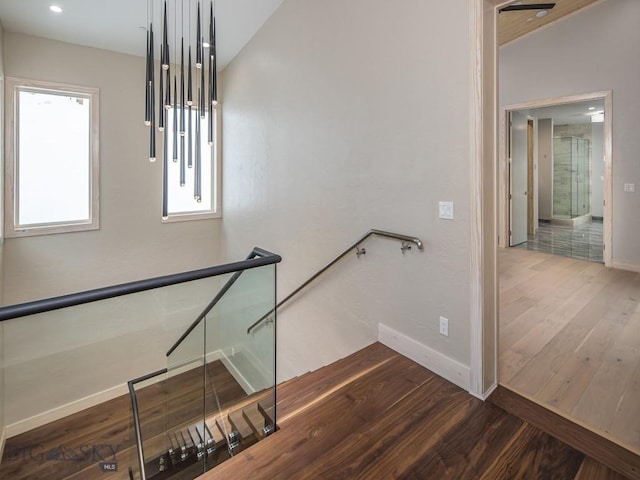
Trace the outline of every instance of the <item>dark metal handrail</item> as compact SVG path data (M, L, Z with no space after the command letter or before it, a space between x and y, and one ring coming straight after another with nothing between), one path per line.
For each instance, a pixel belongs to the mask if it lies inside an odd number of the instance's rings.
M250 326L247 330L247 334L250 334L252 330L260 324L272 314L275 310L279 308L340 260L352 250L355 249L358 256L367 252L363 249L359 249L359 245L369 237L375 235L394 239L402 241L401 249L402 253L411 248L411 243L415 244L419 250L423 250L423 243L419 238L375 229L371 229L364 235L345 250L333 260L308 279L290 294L276 305L273 309L268 312Z
M175 274L158 277L111 286L72 294L8 306L0 307L0 321L4 321L50 311L79 305L158 288L249 269L280 262L280 256L258 248L253 248L257 258Z
M252 266L242 269L238 269L230 279L225 284L218 293L204 309L200 315L196 318L188 328L167 352L166 357L170 356L180 344L196 327L206 316L232 286L244 271L250 268L255 268ZM254 266L260 266L278 263L282 260L280 256L259 248L255 247L242 263L249 262L253 262L258 263Z

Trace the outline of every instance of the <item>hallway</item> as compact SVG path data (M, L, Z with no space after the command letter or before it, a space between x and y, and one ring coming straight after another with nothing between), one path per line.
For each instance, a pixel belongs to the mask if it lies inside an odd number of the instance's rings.
M544 403L582 423L614 437L617 442L640 453L640 304L640 273L606 268L601 264L517 248L501 250L499 255L500 271L500 344L499 383Z

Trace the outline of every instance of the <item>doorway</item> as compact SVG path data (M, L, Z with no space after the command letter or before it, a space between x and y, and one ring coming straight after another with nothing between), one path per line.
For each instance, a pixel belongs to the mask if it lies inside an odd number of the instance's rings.
M606 238L610 238L611 227L610 202L606 200L612 191L611 160L611 92L597 92L589 94L543 100L503 107L501 135L504 146L505 158L501 159L502 173L501 198L504 206L502 221L500 246L522 248L608 264L611 260L611 247L607 248Z

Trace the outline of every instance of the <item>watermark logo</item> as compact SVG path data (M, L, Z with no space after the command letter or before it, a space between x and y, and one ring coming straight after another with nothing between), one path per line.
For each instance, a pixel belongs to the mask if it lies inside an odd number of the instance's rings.
M72 447L61 445L50 448L40 444L21 447L17 447L10 445L6 445L5 449L4 460L7 462L31 462L40 465L51 462L97 463L103 473L118 472L117 452L121 449L121 445L103 444L84 444L77 447Z

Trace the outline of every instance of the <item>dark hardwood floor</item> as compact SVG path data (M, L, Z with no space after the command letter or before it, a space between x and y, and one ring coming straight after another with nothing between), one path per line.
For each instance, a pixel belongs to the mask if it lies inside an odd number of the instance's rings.
M343 360L280 385L277 394L279 431L205 474L203 480L220 479L364 479L368 480L405 479L484 479L489 480L536 479L619 480L640 478L634 475L625 477L538 428L490 402L483 402L379 343L375 343ZM126 479L128 464L135 462L135 451L131 435L129 399L124 397L11 439L0 469L0 479ZM84 444L105 445L95 453L107 459L116 456L120 470L115 473L103 473L96 463L68 462L45 458L48 451L60 446ZM29 458L28 446L42 446L35 450L36 460ZM120 446L114 456L109 446ZM24 458L15 454L26 449Z
M129 394L112 400L20 435L8 439L0 466L0 480L77 480L92 479L129 480L128 467L138 465ZM158 437L158 452L144 452L147 458L161 451L165 444L164 432L168 428L173 428L202 417L202 397L203 377L202 370L197 368L145 387L137 392L142 427L144 438ZM208 377L215 383L219 401L223 407L230 405L247 395L220 360L207 364ZM101 467L102 462L117 462L117 471L103 472Z
M493 480L536 479L621 480L625 477L490 402L483 402L404 357L378 343L327 367L292 380L278 387L278 410L280 431L204 475L203 480L230 479L416 479L480 479Z

